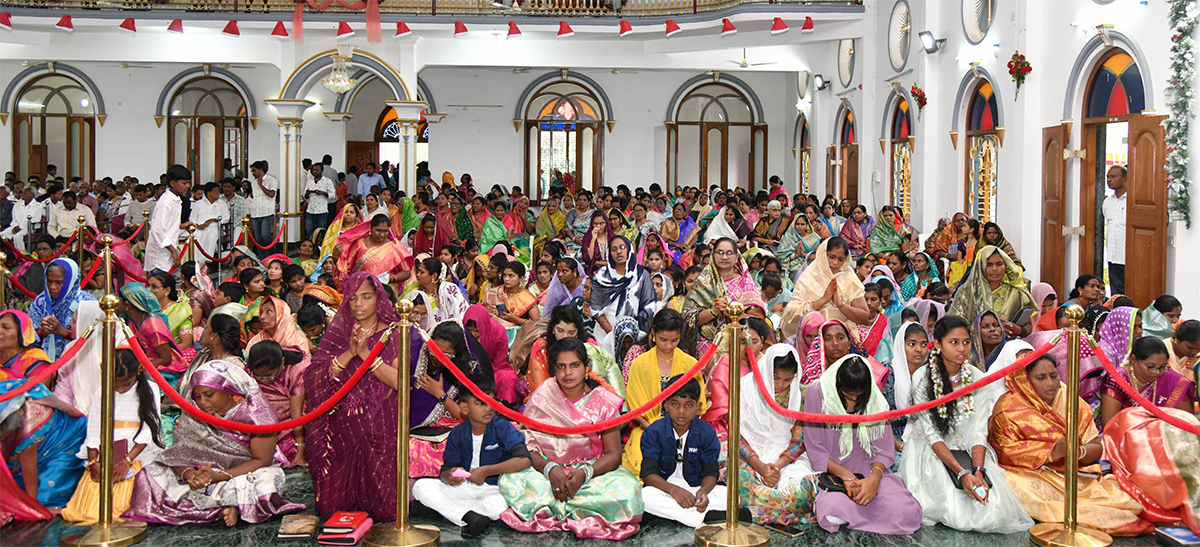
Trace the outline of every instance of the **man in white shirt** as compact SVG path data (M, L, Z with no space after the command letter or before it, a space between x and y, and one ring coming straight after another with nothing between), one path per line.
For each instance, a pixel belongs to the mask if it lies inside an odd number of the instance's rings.
M62 197L64 189L61 185L50 183L47 187L44 198L41 200L44 206L44 216L48 221L52 216L54 211L61 206Z
M274 241L275 236L274 229L275 216L277 213L276 196L279 189L279 183L277 179L267 173L269 166L267 161L260 160L251 164L251 197L249 201L249 212L251 219L251 235L260 246ZM260 260L270 254L270 250L264 250L253 246L255 253Z
M324 167L323 163L314 163L306 177L306 183L304 189L304 198L307 203L305 220L306 238L310 237L317 230L328 226L328 202L331 198L336 199L334 195L336 189L329 179L323 176Z
M144 258L144 269L148 274L155 270L168 271L180 261L179 252L179 239L181 231L187 228L191 223L180 223L182 207L181 196L187 196L191 183L191 171L181 165L172 165L167 172L168 191L164 192L156 204L151 220Z
M196 225L194 240L207 255L217 256L220 233L220 225L229 219L228 207L220 199L220 184L213 182L203 185L204 198L193 203L190 215L190 221ZM203 255L199 253L195 254L198 258Z
M21 198L13 204L11 225L0 231L0 237L11 240L14 246L23 251L27 250L25 238L31 231L31 224L43 221L44 207L34 199L35 187L26 185L21 192Z
M67 191L63 195L62 206L56 208L50 217L48 223L47 232L57 238L69 238L81 226L80 217L84 219L83 224L95 228L96 224L94 215L89 208L78 205L76 192Z
M1105 227L1105 247L1107 256L1110 287L1113 295L1125 294L1126 216L1127 168L1121 165L1114 165L1108 171L1106 176L1107 186L1116 193L1105 197L1102 207Z

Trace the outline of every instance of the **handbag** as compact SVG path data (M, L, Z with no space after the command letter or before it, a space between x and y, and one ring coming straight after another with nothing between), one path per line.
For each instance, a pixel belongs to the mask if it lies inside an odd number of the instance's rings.
M973 468L973 460L971 454L965 450L950 450L951 454L959 465L964 469L968 470ZM951 468L943 462L944 467L951 478L951 481L955 488L962 490L963 488L961 482L958 478L957 474ZM986 470L983 470L982 473L986 484L989 489L993 486L991 479L987 474Z
M818 487L826 491L847 494L847 490L843 479L836 475L826 472L818 474ZM860 480L866 478L861 474L856 473L855 477Z

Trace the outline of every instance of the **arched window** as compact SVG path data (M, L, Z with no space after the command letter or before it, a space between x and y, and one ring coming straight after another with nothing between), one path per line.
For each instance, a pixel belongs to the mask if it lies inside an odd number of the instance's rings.
M219 78L204 76L189 81L177 90L171 99L168 120L168 164L181 164L192 170L193 180L198 182L221 181L227 174L222 162L227 158L232 165L229 171L246 175L248 171L248 147L246 137L249 120L244 97L230 84Z
M525 119L525 157L526 173L525 193L540 201L548 198L551 187L560 185L592 191L602 183L603 117L599 100L589 89L572 81L557 81L540 88L526 106Z
M810 192L810 172L811 150L811 137L806 117L802 115L799 119L799 133L797 138L796 147L798 151L798 158L800 173L800 191L807 196Z
M849 108L844 106L839 109L839 113L835 123L837 143L829 147L827 153L828 163L826 192L841 198L848 198L856 202L860 202L858 188L858 170L859 158L854 115Z
M1145 109L1145 95L1142 78L1138 67L1131 56L1123 51L1118 50L1100 64L1093 79L1088 93L1087 118L1111 117L1137 113Z
M389 106L385 106L378 119L374 133L374 140L377 147L377 151L370 161L374 161L378 164L388 160L393 165L403 165L402 151L400 139L403 133L395 110ZM417 130L416 153L416 163L427 162L429 157L429 124L423 115L419 119ZM365 163L360 168L365 167Z
M731 185L730 174L734 175L732 185L754 190L766 188L766 124L756 123L751 102L742 91L731 85L718 82L701 84L690 90L679 103L672 123L668 125L668 191L681 185L709 188L715 185L727 190Z
M19 178L27 178L32 175L44 180L47 165L57 166L57 175L68 181L75 176L91 181L95 179L95 131L96 115L93 99L82 85L72 77L61 74L47 74L31 81L20 90L13 124L14 170Z
M966 210L968 214L982 223L992 221L995 217L998 156L1000 145L1000 135L996 125L998 117L998 105L992 84L984 79L975 85L968 103L966 163L967 167L966 182Z
M892 118L890 135L892 176L891 185L891 204L899 208L905 218L909 218L911 210L911 163L913 144L914 140L910 133L912 126L912 115L907 100L902 98L897 100L891 114Z

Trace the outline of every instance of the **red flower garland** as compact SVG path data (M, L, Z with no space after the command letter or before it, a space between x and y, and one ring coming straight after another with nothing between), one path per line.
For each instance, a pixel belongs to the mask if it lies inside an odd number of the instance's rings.
M1014 53L1007 65L1009 70L1009 73L1016 85L1016 89L1019 94L1019 87L1024 83L1027 75L1032 71L1031 64L1027 61L1025 56L1018 51L1014 51Z
M924 90L915 83L913 83L910 93L917 105L919 110L923 110L927 103L927 96Z

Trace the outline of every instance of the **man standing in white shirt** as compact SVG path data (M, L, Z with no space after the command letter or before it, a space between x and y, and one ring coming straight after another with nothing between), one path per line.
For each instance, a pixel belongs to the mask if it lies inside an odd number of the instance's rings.
M78 205L76 192L68 191L63 194L62 205L55 209L48 222L47 232L57 238L68 238L77 231L82 223L95 229L96 225L95 218L90 208ZM84 220L80 223L81 216Z
M1107 186L1116 193L1105 197L1102 206L1105 230L1105 246L1108 263L1109 284L1113 295L1125 294L1126 220L1127 168L1121 165L1114 165L1108 171L1106 176Z
M304 189L304 198L307 204L305 222L306 238L311 237L313 233L319 229L327 227L328 223L328 202L334 194L336 190L328 178L323 176L324 164L316 163L311 166L311 170L306 176L306 183Z
M229 215L228 209L224 203L219 200L220 194L220 184L213 181L203 186L204 198L194 203L190 215L190 221L196 225L194 240L207 255L217 256L221 224L228 221ZM201 256L198 252L197 256Z
M278 179L266 173L269 168L268 161L260 160L251 164L251 197L249 205L249 211L251 219L251 235L260 246L274 241L275 234L273 228L277 211L276 198L279 187ZM256 246L251 246L260 260L269 254L270 250L260 249Z
M181 231L193 223L180 223L182 208L181 196L187 196L191 183L192 173L183 165L172 165L167 172L167 184L168 191L164 192L157 202L151 218L150 229L146 245L144 261L144 269L148 274L155 270L168 271L180 261L178 244Z

